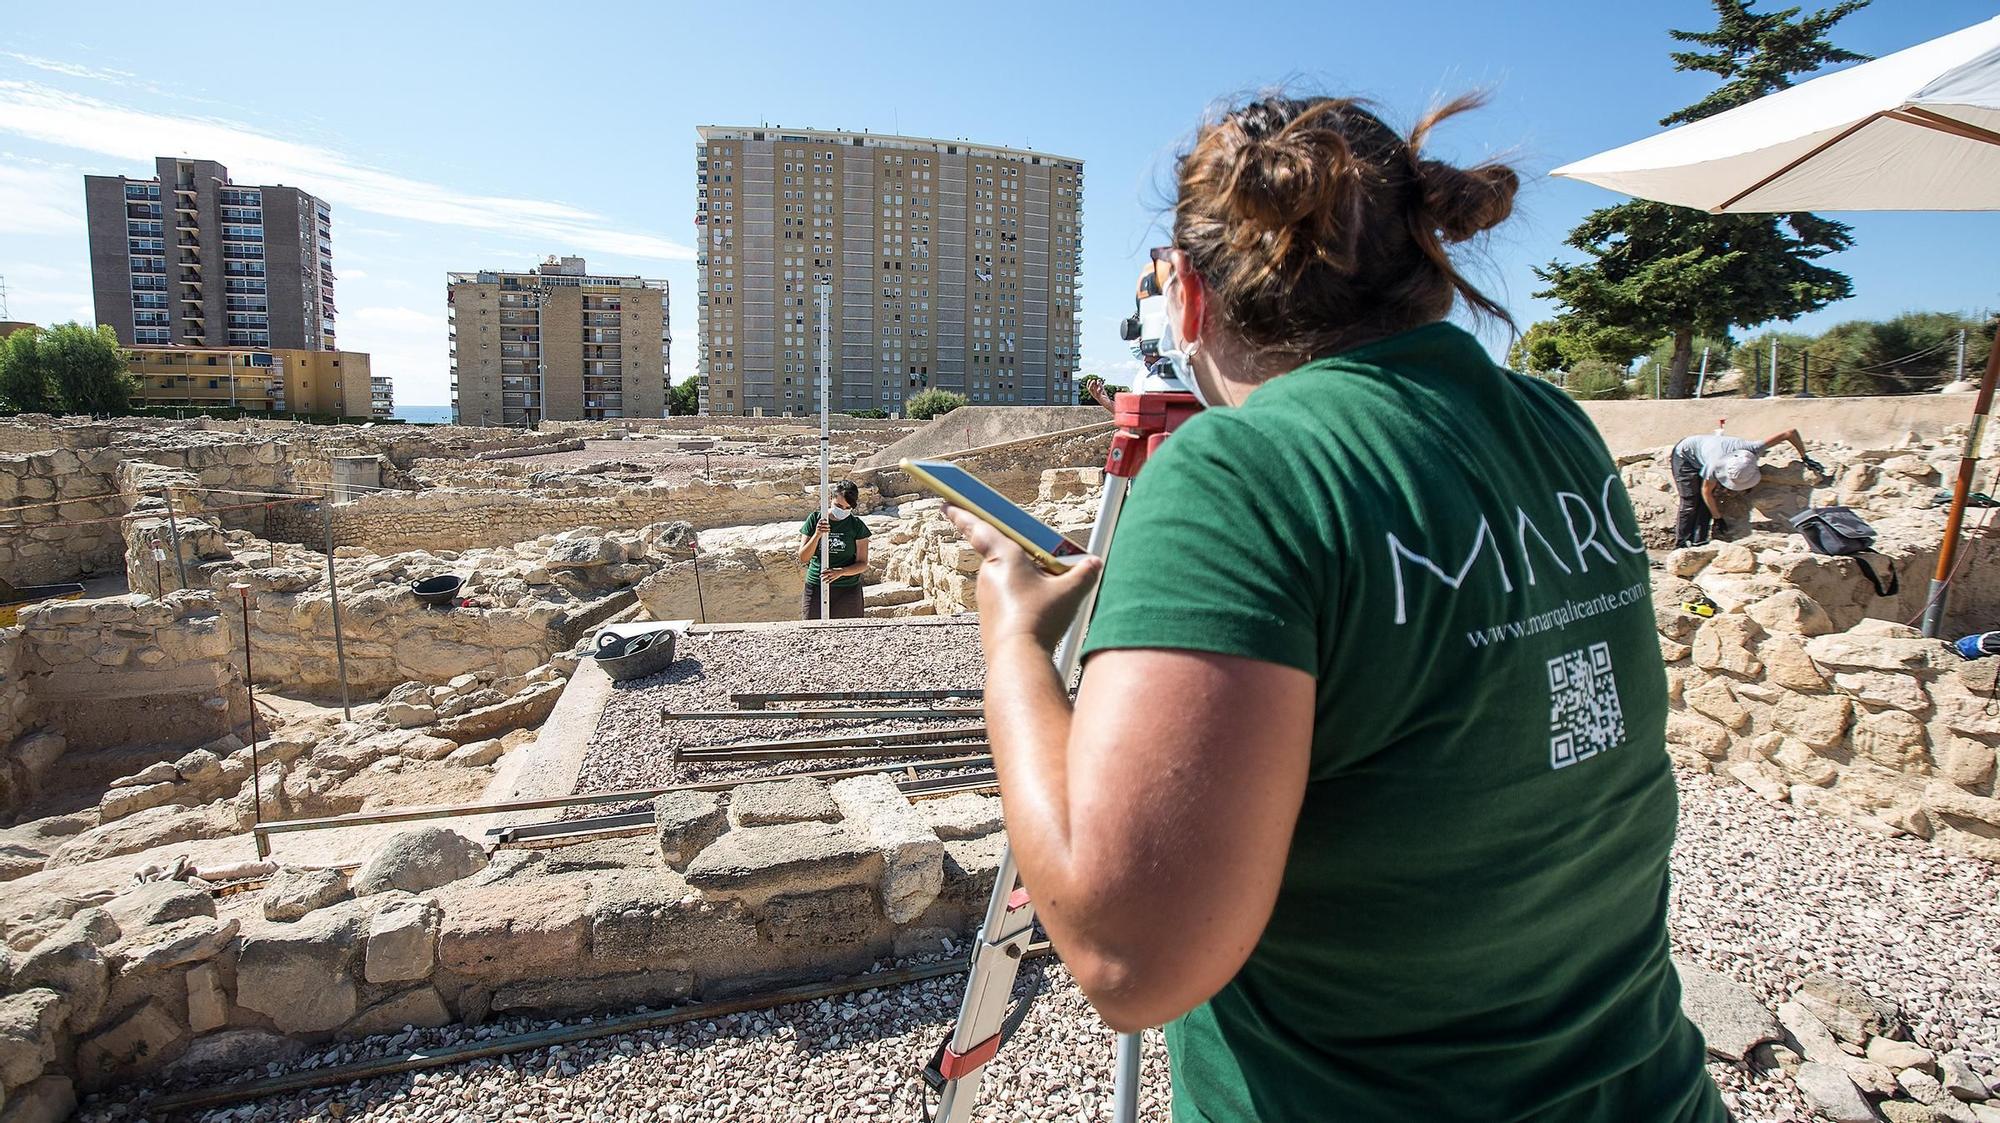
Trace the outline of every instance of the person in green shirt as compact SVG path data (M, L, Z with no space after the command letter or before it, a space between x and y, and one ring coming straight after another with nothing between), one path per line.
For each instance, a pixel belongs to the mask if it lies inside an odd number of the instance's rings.
M859 499L858 486L844 479L835 485L825 529L821 527L820 512L814 511L801 527L802 542L797 556L807 567L801 604L802 620L819 620L822 589L830 587L828 614L832 619L855 619L864 616L864 582L869 566L868 557L870 529L854 511ZM829 567L823 576L820 564L821 538L829 538Z
M960 511L951 516L983 559L978 581L988 724L1012 846L1049 936L1084 993L1117 1030L1167 1025L1176 1120L1717 1122L1729 1115L1705 1067L1702 1035L1683 1014L1666 921L1677 796L1664 741L1668 686L1657 646L1646 552L1619 471L1585 414L1554 385L1497 367L1474 336L1444 321L1455 306L1506 316L1454 269L1446 247L1491 229L1510 213L1518 178L1500 163L1463 168L1420 155L1432 125L1478 103L1461 98L1401 136L1354 100L1262 98L1207 123L1178 164L1162 353L1209 407L1172 434L1133 484L1108 558L1048 576L998 533ZM1101 572L1081 687L1072 705L1048 654Z

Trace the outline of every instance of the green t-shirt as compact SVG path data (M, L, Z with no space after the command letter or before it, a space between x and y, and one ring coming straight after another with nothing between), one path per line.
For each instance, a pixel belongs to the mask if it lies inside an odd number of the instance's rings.
M830 562L833 569L840 569L855 563L859 540L872 536L871 530L859 516L851 514L845 518L832 520L829 529ZM816 547L808 563L806 580L808 585L817 584L820 572L819 552ZM832 584L840 589L863 585L864 576L859 574L835 578ZM801 535L810 536L818 525L820 514L815 510L801 527Z
M1701 1034L1682 1014L1667 936L1668 864L1678 801L1663 740L1668 698L1649 592L1649 565L1626 490L1600 438L1583 412L1554 386L1497 368L1469 333L1439 322L1304 367L1259 387L1240 408L1202 412L1169 438L1136 482L1120 521L1085 651L1158 647L1235 654L1301 669L1315 676L1317 697L1309 779L1275 909L1248 961L1224 990L1168 1027L1176 1120L1718 1121L1728 1116L1704 1067Z

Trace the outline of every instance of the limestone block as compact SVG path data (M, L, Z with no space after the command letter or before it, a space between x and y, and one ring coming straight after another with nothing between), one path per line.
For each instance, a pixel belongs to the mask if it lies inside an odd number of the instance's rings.
M1931 704L1918 677L1908 672L1850 671L1836 671L1833 677L1835 685L1868 705L1895 709L1919 716L1929 714Z
M110 935L115 941L115 924L100 910L86 910L91 916L78 916L33 947L14 969L9 985L13 989L49 988L63 995L69 1005L69 1029L74 1033L91 1027L101 1012L108 992L110 969L107 960L90 933L93 918L103 922L99 936Z
M1759 760L1735 761L1722 767L1722 771L1737 779L1754 792L1772 802L1786 802L1788 798L1788 788L1781 773L1769 763Z
M427 978L434 966L441 909L434 900L394 893L379 907L370 920L364 954L363 976L366 982L376 984L411 981Z
M1933 782L1924 789L1923 796L1925 808L1933 814L1983 824L1986 828L2000 829L2000 798L1982 797L1962 791L1949 784Z
M187 1004L189 1027L196 1035L224 1027L228 1020L229 1000L222 984L221 974L214 961L196 964L186 975Z
M1689 645L1676 642L1663 636L1658 640L1663 662L1671 664L1688 657L1692 650Z
M383 703L380 712L382 719L400 728L416 728L433 724L438 720L438 714L435 708L429 705L414 704L407 702L398 701Z
M1687 707L1739 733L1750 725L1751 714L1738 700L1727 680L1716 679L1687 691L1685 695Z
M0 1085L11 1088L26 1084L36 1079L57 1057L57 1036L69 1014L68 1002L57 992L44 988L33 988L0 996Z
M151 974L210 959L219 954L235 940L241 923L235 919L223 921L211 917L197 916L153 928L127 929L125 938L107 950L111 959L122 964L120 973L127 976Z
M4 1123L60 1123L71 1118L78 1104L74 1084L67 1076L45 1075L26 1086L8 1091L4 1102L6 1110L0 1117Z
M1875 1036L1868 1041L1865 1051L1866 1058L1893 1070L1899 1070L1915 1068L1935 1074L1937 1069L1937 1055L1930 1050L1909 1042L1898 1041L1885 1037Z
M730 794L728 818L732 827L762 826L813 821L831 822L840 819L842 812L824 781L814 778L797 777L740 786Z
M349 894L346 878L340 871L332 869L314 869L287 866L281 868L272 876L262 892L262 911L267 919L280 922L295 921L320 908L347 898Z
M729 831L694 858L685 872L688 883L697 890L756 904L769 897L852 885L875 886L883 876L883 858L874 840L849 824L814 822L743 828Z
M685 998L692 990L693 976L683 971L650 971L646 972L581 979L528 980L499 987L494 993L491 1008L495 1011L532 1010L555 1013L593 1011L641 1006L666 1006Z
M1949 665L1945 658L1957 659L1943 641L1881 634L1858 626L1846 633L1815 636L1806 641L1806 650L1817 663L1839 669L1908 672Z
M1809 656L1799 638L1792 634L1779 633L1768 636L1759 646L1758 653L1766 667L1766 681L1789 690L1816 692L1826 688L1826 680Z
M498 736L512 730L540 725L548 716L559 700L567 679L531 685L520 693L497 704L480 708L440 722L430 729L433 734L460 744Z
M942 883L943 844L926 819L920 815L887 775L875 774L839 780L831 787L832 794L847 822L873 839L882 850L885 867L881 891L885 913L893 923L904 924L918 917L936 897Z
M1715 972L1675 959L1681 983L1683 1013L1702 1031L1709 1055L1731 1061L1743 1061L1758 1044L1782 1039L1783 1029L1758 997L1746 988Z
M99 805L100 820L108 823L148 809L164 806L175 801L178 792L176 783L164 782L136 786L114 787L107 790Z
M1900 1015L1892 1005L1873 998L1848 981L1832 975L1815 974L1803 980L1793 1000L1815 1016L1838 1039L1858 1046L1864 1044L1868 1036L1878 1034L1900 1039L1906 1036Z
M1746 610L1747 614L1768 632L1809 636L1822 635L1833 631L1833 625L1824 608L1804 593L1795 589L1788 589L1750 605Z
M727 820L718 795L712 792L677 791L663 794L655 801L656 831L659 852L664 863L677 870L684 870L695 857L727 829Z
M1691 577L1716 560L1716 554L1722 550L1722 544L1712 544L1712 546L1688 546L1666 556L1666 571L1677 577Z
M352 973L353 961L361 948L367 918L365 901L351 901L315 911L293 924L264 926L244 935L237 961L237 1005L269 1016L276 1028L285 1033L317 1033L333 1030L354 1016L359 999Z
M1833 762L1815 754L1804 744L1788 739L1770 759L1789 776L1818 787L1830 786L1840 775L1840 769Z
M855 950L876 929L883 910L878 908L876 891L863 886L842 886L833 888L772 896L758 910L757 932L766 942L787 951L808 953L808 961L822 961L826 954Z
M1974 1071L1964 1056L1956 1052L1947 1052L1938 1058L1940 1067L1939 1080L1948 1094L1955 1099L1966 1102L1984 1101L1993 1097L1993 1090L1984 1078Z
M214 900L207 893L180 882L157 881L140 884L114 896L103 906L124 933L131 933L151 927L196 917L214 918L217 914Z
M2000 737L2000 705L1965 688L1960 681L1950 676L1943 676L1928 685L1928 693L1938 709L1937 718L1951 731L1979 737Z
M487 857L481 846L446 827L428 826L400 832L383 843L355 874L352 887L357 896L383 892L392 889L415 893L435 888L475 873L487 864Z
M1666 733L1668 743L1684 746L1697 752L1707 759L1719 761L1727 757L1732 738L1727 730L1701 717L1681 711L1669 712Z
M1800 1066L1793 1079L1806 1100L1818 1114L1836 1123L1874 1123L1878 1119L1859 1089L1842 1068L1808 1060Z
M1807 695L1793 695L1782 699L1774 708L1770 719L1778 728L1790 733L1807 746L1816 749L1828 749L1845 741L1854 709L1852 701L1844 695L1811 696Z
M453 1019L450 1011L434 987L426 985L402 992L383 1000L357 1015L341 1031L341 1037L361 1037L396 1033L408 1027L433 1028L449 1024Z
M1747 679L1761 678L1765 667L1753 651L1764 630L1753 620L1743 615L1724 613L1708 619L1698 626L1691 643L1693 664L1706 670L1718 671Z
M86 1087L98 1086L124 1073L154 1069L169 1061L188 1036L188 1029L157 1003L148 1001L94 1036L80 1043L76 1055L77 1072Z
M1996 754L1993 747L1962 737L1951 737L1941 753L1940 773L1945 780L1964 790L1978 794L1990 793L1993 789L1995 774Z
M1863 712L1856 716L1850 740L1856 755L1893 771L1916 774L1928 773L1931 769L1927 741L1923 725L1917 718L1896 709L1877 712Z
M963 792L940 799L927 799L915 804L918 811L941 840L948 841L981 837L999 830L1004 826L1001 803L998 797L969 792Z
M31 784L35 783L62 755L66 747L66 741L61 735L53 732L41 732L17 740L13 747L13 754L27 773Z
M505 751L505 747L501 739L493 738L469 743L461 747L456 748L443 759L445 764L457 767L478 767L488 765L499 759Z
M438 961L444 969L488 982L511 981L569 971L586 952L589 878L565 876L514 880L486 886L457 885L439 895L445 913L438 934Z
M1718 573L1740 574L1751 573L1757 568L1755 554L1747 547L1739 543L1722 543L1716 549L1716 553L1707 568Z
M109 824L83 831L57 849L49 858L48 868L60 868L79 865L105 858L194 839L223 837L236 831L235 819L211 813L210 809L167 806L147 810Z
M206 787L221 779L221 758L215 753L206 749L195 749L182 756L171 766L184 782Z

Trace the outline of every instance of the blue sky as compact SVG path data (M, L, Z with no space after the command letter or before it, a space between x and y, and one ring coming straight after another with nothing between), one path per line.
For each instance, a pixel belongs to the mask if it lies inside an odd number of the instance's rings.
M333 203L341 345L374 353L376 373L394 376L401 405L449 401L443 288L446 271L527 266L549 253L583 253L595 271L635 272L671 280L676 378L694 374L693 127L758 122L955 137L1046 150L1086 161L1084 368L1121 380L1129 361L1115 331L1146 248L1156 242L1172 156L1213 100L1276 84L1375 97L1402 123L1439 95L1486 88L1492 106L1445 129L1434 151L1462 159L1507 155L1528 179L1514 220L1495 234L1472 273L1525 324L1545 315L1530 267L1549 260L1580 215L1617 197L1596 188L1545 178L1549 167L1655 132L1658 117L1705 94L1713 80L1671 72L1665 28L1711 26L1703 0L1518 2L1285 3L1250 6L1018 2L1002 6L1007 38L941 4L768 4L732 21L728 9L663 3L262 5L234 43L225 20L182 20L157 7L129 25L101 4L36 4L10 12L0 48L0 266L13 318L47 322L91 317L81 175L150 173L153 155L184 154L223 161L239 182L296 184ZM1990 214L1854 214L1857 247L1835 261L1855 278L1855 298L1798 322L1806 329L1913 308L1974 309L2000 304L1992 247L2000 242L2000 218ZM1956 0L1881 0L1843 23L1837 41L1869 55L1886 53L1993 16L1993 5ZM772 31L793 21L805 31L781 46Z

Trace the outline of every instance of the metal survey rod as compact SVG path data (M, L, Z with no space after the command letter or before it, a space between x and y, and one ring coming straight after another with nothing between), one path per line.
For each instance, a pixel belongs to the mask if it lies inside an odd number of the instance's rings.
M1702 397L1705 385L1705 380L1709 364L1710 351L1709 347L1705 346L1703 352L1701 365L1694 397L1698 399Z
M331 520L332 496L321 501L323 517L325 550L334 636L343 708L344 720L352 721L348 678L335 569L334 548Z
M251 589L248 584L239 582L231 585L231 589L239 593L242 615L245 681L248 701L251 765L253 788L253 838L259 858L269 857L268 839L254 828L261 825L261 778L251 655L248 593Z
M173 504L171 488L163 487L158 490L158 494L166 505L170 540L173 548L179 586L184 589L188 587L188 583Z
M820 497L820 586L818 593L821 621L830 619L831 584L826 580L830 567L831 531L828 524L830 500L829 478L830 434L828 380L828 311L830 296L830 284L822 278L818 290L819 320L819 393L820 425L819 456Z
M1992 346L1975 403L1973 418L1954 484L1952 500L1933 578L1930 584L1923 618L1922 635L1937 638L1944 617L1965 508L1980 454L1995 387L1996 377L2000 377L2000 346Z

